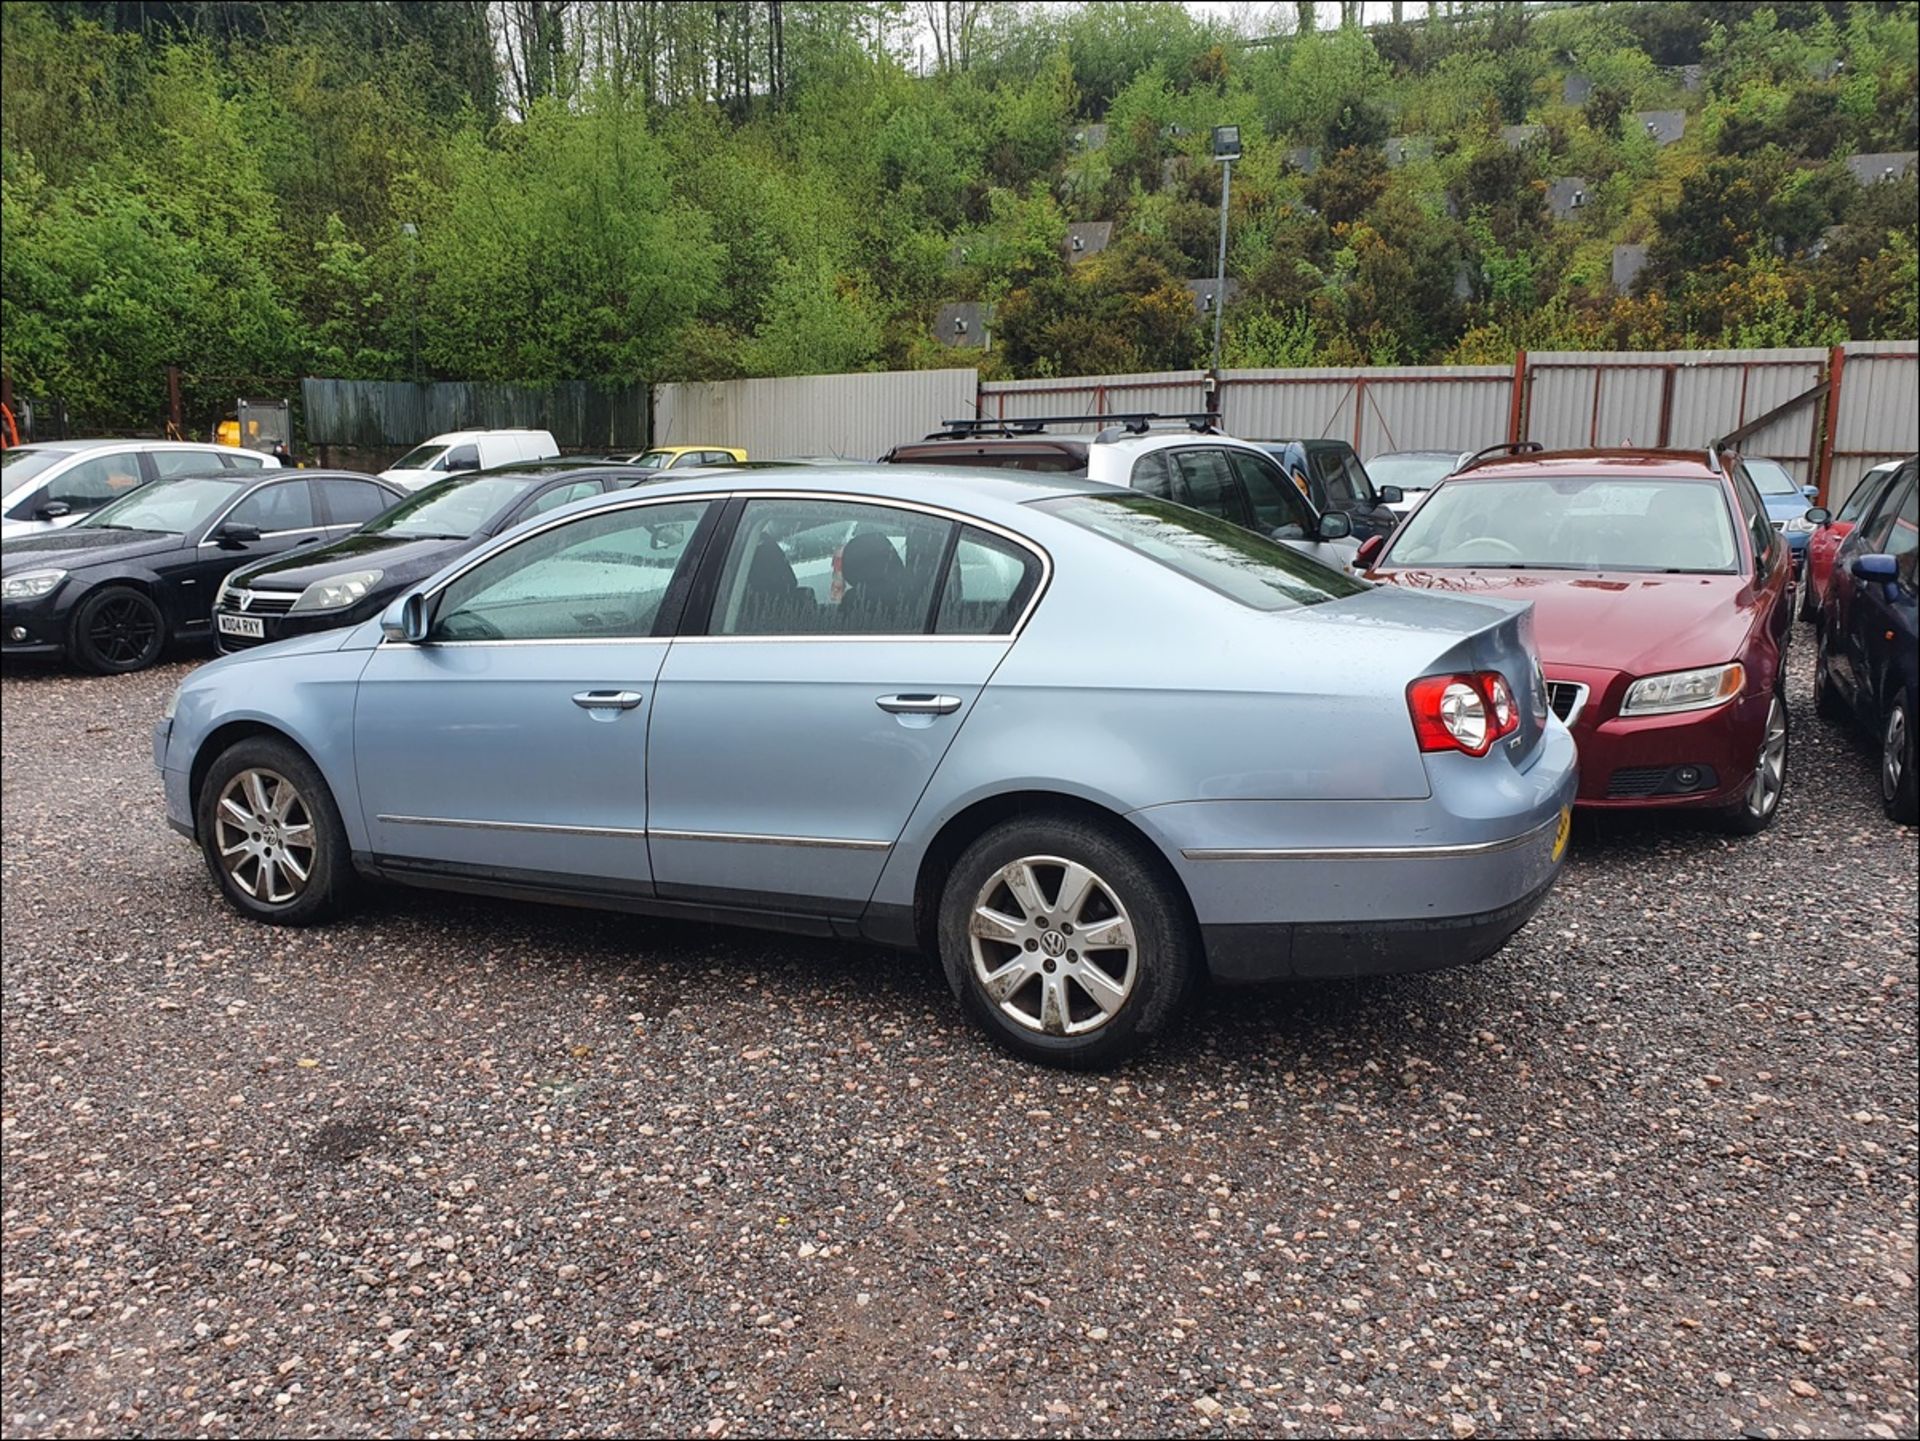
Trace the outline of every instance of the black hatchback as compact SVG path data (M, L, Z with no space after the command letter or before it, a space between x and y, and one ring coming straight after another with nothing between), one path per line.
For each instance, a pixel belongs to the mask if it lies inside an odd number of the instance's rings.
M1388 506L1401 501L1405 495L1398 486L1375 486L1352 446L1340 440L1261 440L1253 441L1280 462L1294 482L1322 513L1339 512L1349 515L1354 538L1361 540L1391 533L1399 518Z
M630 466L559 459L452 476L422 488L353 533L326 546L239 569L228 578L213 606L218 648L227 653L302 634L354 625L379 614L392 598L518 522L566 504L653 478L654 472Z
M82 668L102 674L138 671L158 660L170 640L206 636L215 592L230 571L298 548L307 557L402 497L398 486L353 472L263 469L175 477L144 484L64 529L12 539L0 547L0 653L66 656Z

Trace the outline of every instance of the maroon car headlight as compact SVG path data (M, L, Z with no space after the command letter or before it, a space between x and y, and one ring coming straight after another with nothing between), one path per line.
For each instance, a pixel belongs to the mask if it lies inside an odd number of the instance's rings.
M1742 663L1732 662L1725 665L1655 675L1636 680L1628 690L1621 706L1621 716L1664 714L1708 709L1723 704L1739 695L1744 688L1745 674Z

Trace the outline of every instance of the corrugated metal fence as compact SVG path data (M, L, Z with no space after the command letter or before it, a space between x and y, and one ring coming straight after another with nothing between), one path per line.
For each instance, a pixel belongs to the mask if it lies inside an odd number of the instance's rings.
M447 381L422 384L306 378L300 382L307 445L373 450L410 447L436 434L454 430L528 427L550 430L562 449L642 449L648 444L648 387L642 383L611 390L582 381L560 382L544 389L499 383Z
M947 419L973 414L978 386L977 372L972 368L663 384L653 387L653 411L657 445L716 443L745 448L754 459L821 455L871 460L903 440L918 438Z
M1185 371L1014 381L981 381L972 369L664 384L652 388L652 418L657 444L737 444L758 457L829 455L869 460L956 417L1085 417L1082 429L1127 412L1193 413L1217 406L1228 433L1255 438L1340 437L1366 457L1392 450L1467 450L1508 440L1535 439L1549 446L1695 446L1745 431L1737 446L1744 454L1775 457L1837 505L1870 465L1920 449L1920 343L1877 340L1832 348L1613 353L1521 353L1512 366L1426 366L1343 369ZM609 393L575 381L543 391L500 385L445 383L430 385L305 380L301 383L309 443L370 447L409 445L441 431L469 426L524 425L551 428L564 449L639 446L649 442L645 387Z

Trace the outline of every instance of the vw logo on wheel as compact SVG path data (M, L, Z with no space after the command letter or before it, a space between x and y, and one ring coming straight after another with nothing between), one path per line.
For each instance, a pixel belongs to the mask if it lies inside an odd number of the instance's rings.
M1067 945L1065 936L1059 931L1050 929L1044 933L1041 939L1041 948L1048 957L1057 958L1065 953Z

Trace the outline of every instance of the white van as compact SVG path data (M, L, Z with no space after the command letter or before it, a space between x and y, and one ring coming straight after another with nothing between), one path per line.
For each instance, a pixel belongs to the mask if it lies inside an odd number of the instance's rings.
M456 472L490 469L522 462L557 457L560 451L551 433L544 430L518 429L456 431L439 435L411 450L387 470L382 471L379 476L411 492Z

